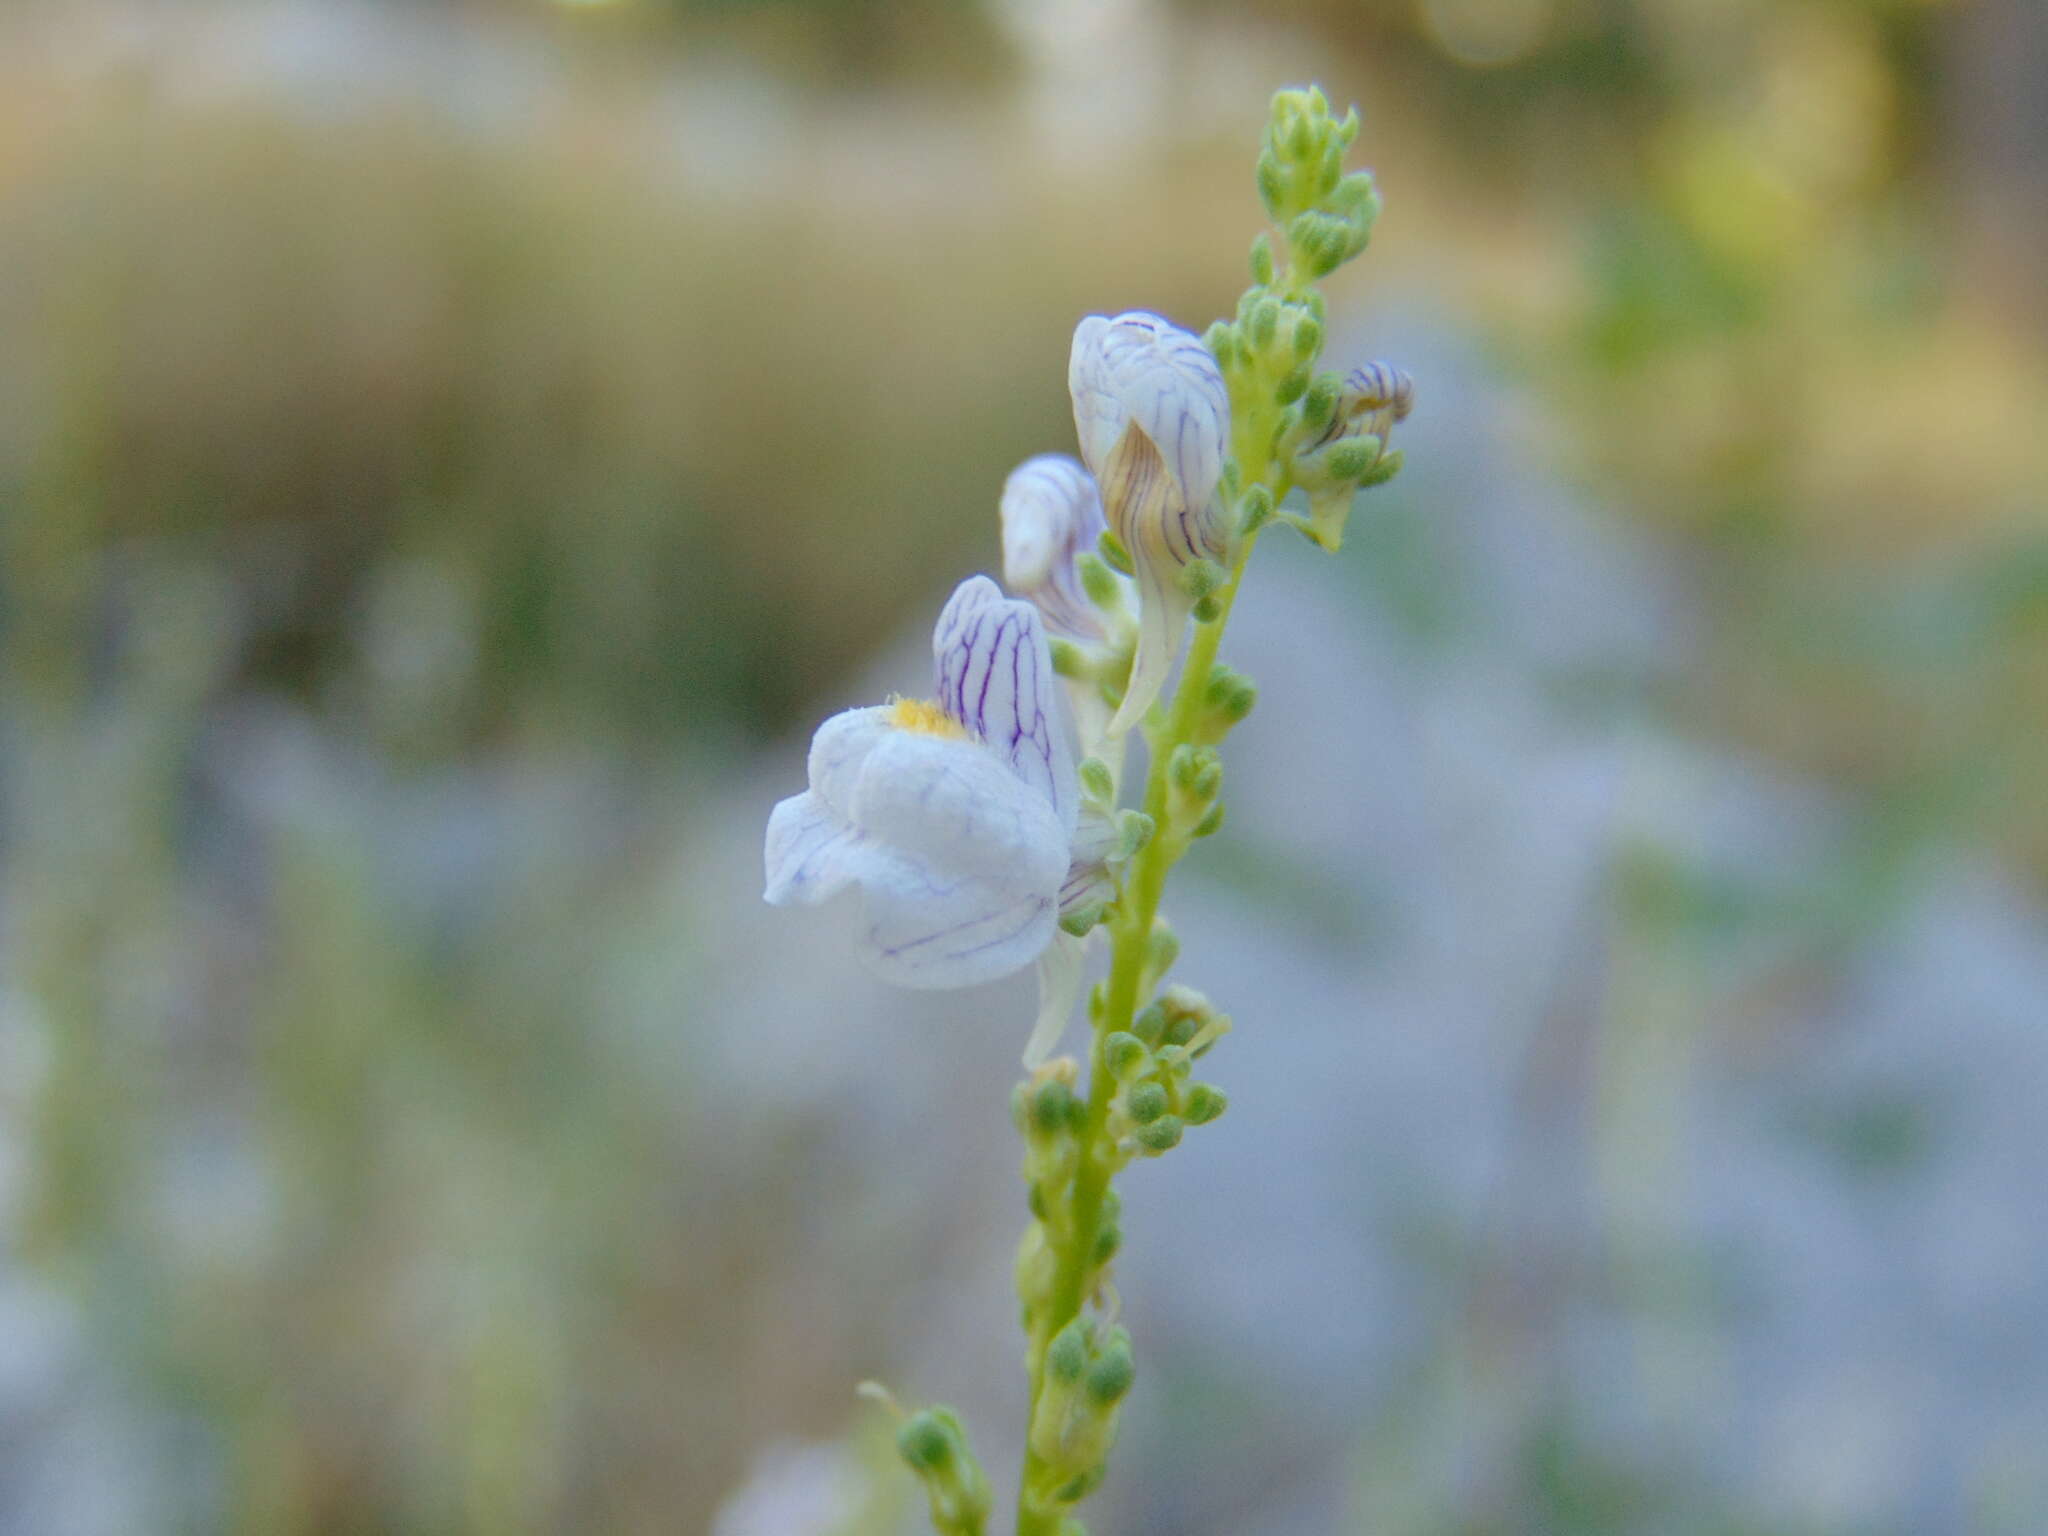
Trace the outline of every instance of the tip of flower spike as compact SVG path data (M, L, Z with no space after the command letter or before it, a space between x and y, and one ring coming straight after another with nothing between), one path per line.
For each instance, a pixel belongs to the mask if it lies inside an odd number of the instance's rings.
M888 723L896 728L919 734L949 739L969 740L969 734L965 727L934 701L899 697L892 700L889 707Z

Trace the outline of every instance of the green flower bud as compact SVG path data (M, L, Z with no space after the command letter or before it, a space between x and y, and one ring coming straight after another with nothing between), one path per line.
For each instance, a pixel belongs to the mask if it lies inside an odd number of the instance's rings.
M1357 437L1347 438L1331 446L1327 452L1324 464L1330 476L1339 481L1356 481L1370 471L1380 458L1383 446L1380 438L1371 434L1364 434Z
M1261 200L1270 216L1277 219L1282 216L1285 206L1285 179L1277 156L1269 149L1261 153L1257 164L1256 179Z
M1196 839L1212 836L1224 825L1225 815L1225 805L1218 801L1189 834Z
M1127 1096L1127 1109L1133 1121L1140 1125L1149 1124L1164 1115L1170 1106L1165 1089L1157 1082L1143 1082L1132 1087Z
M912 1469L922 1474L942 1472L953 1463L955 1448L953 1440L946 1427L934 1412L928 1409L912 1414L903 1421L896 1436L899 1453Z
M1077 769L1077 776L1084 794L1095 800L1108 802L1115 796L1114 778L1107 764L1098 757L1090 756L1081 761Z
M1213 799L1220 791L1223 773L1221 760L1211 757L1194 775L1190 785L1190 791L1195 798L1203 800Z
M1395 449L1380 456L1373 465L1360 479L1360 488L1368 489L1389 481L1398 473L1404 461L1402 450Z
M1163 1035L1163 1044L1175 1047L1185 1047L1192 1041L1201 1026L1202 1018L1194 1013L1174 1013L1169 1006L1169 1019Z
M1185 1078L1191 1070L1192 1057L1186 1047L1162 1044L1155 1049L1155 1056L1161 1069L1173 1077Z
M1339 140L1333 139L1327 144L1319 169L1317 184L1317 197L1326 197L1337 187L1343 174L1343 152L1345 145Z
M1178 1145L1184 1133L1184 1121L1172 1115L1165 1115L1137 1128L1133 1136L1144 1149L1155 1154L1162 1153Z
M1072 1106L1078 1102L1070 1088L1057 1078L1041 1083L1029 1099L1032 1128L1041 1135L1053 1135L1064 1129L1069 1122Z
M1091 1262L1098 1267L1109 1262L1121 1246L1121 1230L1115 1225L1106 1222L1099 1226Z
M1164 1006L1155 999L1138 1012L1133 1021L1132 1032L1148 1047L1156 1048L1162 1041L1167 1018Z
M1048 1344L1045 1362L1046 1373L1056 1382L1070 1383L1080 1380L1089 1363L1089 1333L1083 1320L1077 1317L1060 1330Z
M1113 570L1125 576L1131 576L1135 570L1128 550L1113 531L1105 529L1098 539L1098 551L1103 561Z
M1196 601L1189 612L1197 623L1214 623L1222 617L1224 611L1222 601L1216 594L1211 594Z
M1115 1031L1104 1040L1104 1062L1113 1077L1123 1082L1129 1082L1142 1074L1150 1059L1150 1054L1143 1042L1134 1034L1124 1031Z
M1203 1125L1217 1119L1227 1107L1227 1097L1221 1089L1206 1083L1196 1083L1189 1088L1185 1108L1185 1119L1189 1125Z
M1119 839L1117 859L1127 860L1136 856L1150 841L1156 829L1154 819L1144 812L1128 808L1118 811L1115 824Z
M1148 941L1148 968L1155 977L1167 971L1178 957L1180 946L1177 938L1171 929L1164 924L1163 920L1155 920L1155 927Z
M1328 424L1334 414L1342 389L1343 380L1335 372L1323 371L1315 376L1304 395L1301 406L1301 419L1304 426L1310 433L1320 433Z
M1309 159L1315 150L1315 136L1313 128L1306 114L1295 118L1288 132L1286 140L1286 151L1293 160L1300 162Z
M1277 330L1280 308L1278 300L1269 297L1258 302L1251 315L1250 332L1253 345L1262 351L1271 345Z
M1312 377L1312 370L1307 363L1300 363L1290 370L1279 382L1275 390L1275 398L1280 405L1288 405L1301 398L1307 389Z
M1271 285L1276 274L1270 236L1262 230L1253 240L1250 253L1250 270L1254 283L1263 286Z
M1085 677L1089 670L1088 659L1078 646L1063 637L1050 637L1048 643L1054 671L1061 676L1071 678Z
M1135 1380L1135 1366L1129 1346L1125 1344L1108 1348L1086 1369L1086 1392L1098 1404L1105 1407L1113 1405L1128 1393Z
M1270 489L1262 483L1253 486L1245 492L1239 504L1239 529L1247 535L1257 530L1270 518L1274 509L1274 501Z
M1075 564L1084 591L1090 602L1099 608L1113 609L1122 605L1122 592L1117 577L1098 553L1089 550L1077 556Z
M1197 558L1181 568L1175 579L1184 591L1197 599L1207 596L1218 589L1226 579L1226 573L1217 563L1206 558Z
M1320 348L1322 340L1322 328L1320 322L1310 315L1304 314L1297 320L1293 334L1293 344L1297 358L1312 359Z
M1075 937L1085 936L1103 921L1106 910L1106 903L1088 903L1062 914L1059 919L1059 924L1063 931Z

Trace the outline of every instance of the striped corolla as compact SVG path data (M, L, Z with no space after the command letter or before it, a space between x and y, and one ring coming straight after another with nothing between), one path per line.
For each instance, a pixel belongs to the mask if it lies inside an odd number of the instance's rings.
M1023 462L1006 479L1000 501L1005 585L1037 606L1050 636L1077 649L1083 663L1082 674L1066 680L1082 756L1103 755L1103 745L1112 711L1100 688L1104 667L1119 650L1128 655L1133 604L1129 579L1100 570L1109 583L1103 604L1091 597L1079 569L1080 557L1094 553L1107 526L1096 482L1084 466L1069 455L1041 454Z
M1076 328L1070 356L1069 381L1081 456L1097 483L1108 525L1130 555L1140 595L1139 636L1127 688L1108 730L1120 735L1140 718L1164 685L1195 600L1179 577L1195 560L1227 561L1231 534L1217 488L1229 435L1229 397L1219 367L1200 339L1154 314L1136 310L1112 317L1088 316Z
M1052 947L1063 905L1097 897L1094 869L1073 869L1079 796L1040 614L1030 603L1006 598L993 581L979 575L958 586L934 629L937 697L848 710L825 721L815 734L808 760L809 789L777 804L767 825L764 898L774 905L815 904L858 885L865 909L860 955L876 975L907 988L954 988L994 980L1041 958Z

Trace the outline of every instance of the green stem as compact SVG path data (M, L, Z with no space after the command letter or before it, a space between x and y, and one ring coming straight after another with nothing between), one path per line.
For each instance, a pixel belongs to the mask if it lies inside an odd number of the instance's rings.
M1035 1411L1043 1386L1045 1344L1079 1313L1098 1240L1105 1198L1116 1169L1114 1148L1106 1131L1116 1085L1104 1062L1104 1043L1110 1034L1131 1029L1150 952L1150 940L1168 873L1186 848L1185 839L1168 833L1168 765L1176 747L1193 739L1222 638L1257 533L1242 539L1226 585L1217 595L1222 609L1214 620L1198 625L1164 730L1153 738L1143 807L1158 830L1133 863L1111 932L1111 963L1104 1006L1093 1027L1087 1100L1078 1163L1071 1188L1065 1241L1060 1244L1051 1304L1038 1320L1031 1348L1031 1405ZM1017 1511L1017 1536L1055 1536L1062 1516L1057 1509L1035 1502L1034 1493L1046 1478L1040 1460L1027 1444Z

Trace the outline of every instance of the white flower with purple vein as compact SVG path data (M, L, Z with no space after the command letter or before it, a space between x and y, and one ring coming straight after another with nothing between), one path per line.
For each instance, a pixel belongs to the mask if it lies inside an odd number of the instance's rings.
M976 984L1012 973L1046 954L1058 929L1064 887L1092 891L1094 883L1071 869L1080 802L1041 618L1032 604L1006 598L987 577L974 577L957 587L933 634L937 697L844 711L819 726L809 755L809 790L779 802L770 817L765 844L766 900L777 905L817 903L856 885L864 897L863 959L883 979L912 988L949 988Z
M1121 734L1140 718L1162 688L1195 600L1179 583L1180 571L1198 559L1227 560L1231 538L1217 488L1229 435L1229 395L1218 366L1200 339L1154 314L1135 310L1112 318L1089 316L1075 329L1069 380L1081 456L1097 482L1108 524L1131 556L1140 596L1139 637L1128 686L1109 730Z

